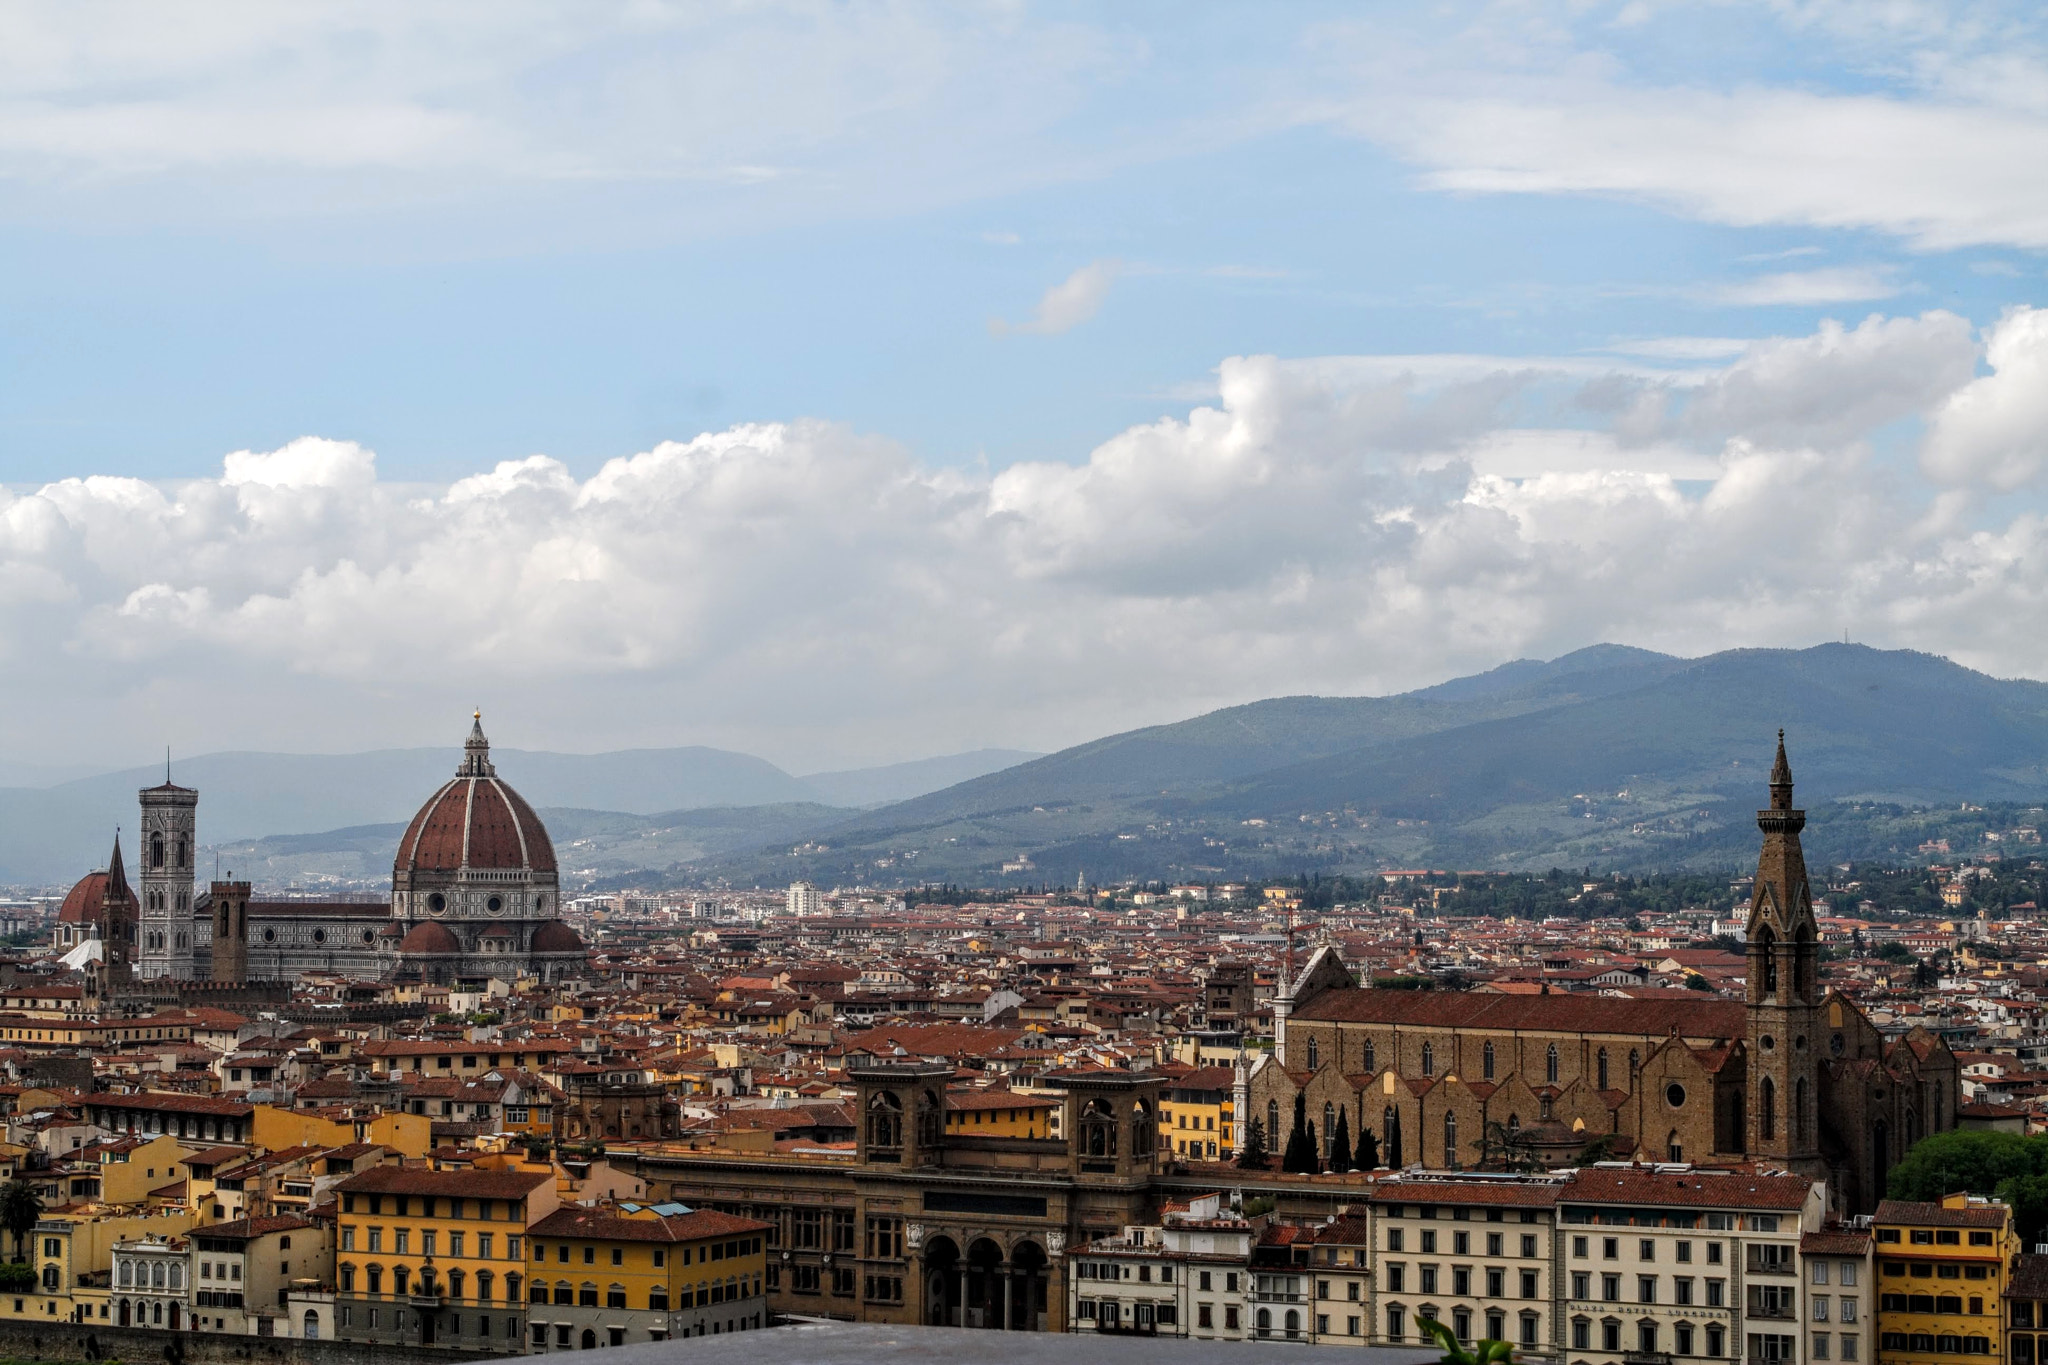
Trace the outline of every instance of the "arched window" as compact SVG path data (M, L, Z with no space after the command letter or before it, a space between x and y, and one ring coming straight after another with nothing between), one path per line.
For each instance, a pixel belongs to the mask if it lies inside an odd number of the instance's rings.
M1083 1154L1091 1157L1112 1158L1117 1155L1117 1117L1109 1100L1098 1098L1088 1102L1081 1114Z
M1484 1045L1482 1057L1483 1067L1483 1079L1491 1081L1495 1078L1496 1058L1495 1044L1488 1040Z
M895 1149L901 1147L902 1125L902 1106L899 1098L887 1092L876 1093L870 1101L868 1119L868 1140L871 1148Z
M1559 1058L1557 1046L1553 1043L1548 1046L1546 1052L1546 1082L1555 1085L1559 1078Z
M1285 1336L1290 1339L1295 1339L1300 1336L1301 1318L1299 1311L1294 1309L1288 1309L1285 1316Z
M166 1271L163 1262L158 1262L151 1267L151 1288L164 1288L166 1283Z
M1272 1322L1271 1310L1264 1308L1260 1308L1257 1313L1256 1322L1256 1329L1259 1336L1266 1337L1271 1336Z
M1775 996L1778 990L1778 966L1774 934L1766 927L1760 931L1757 938L1755 953L1761 957L1763 966L1762 992L1766 996Z
M1266 1124L1266 1143L1269 1150L1278 1150L1280 1141L1279 1132L1280 1117L1277 1100L1269 1100L1267 1105Z
M1667 1140L1667 1159L1674 1163L1682 1163L1684 1159L1682 1142L1676 1129L1672 1129Z
M161 868L165 866L165 842L161 832L156 832L151 835L151 849L150 853L151 865L156 868Z
M1369 1075L1376 1073L1377 1069L1376 1060L1376 1048L1372 1039L1368 1037L1365 1043L1363 1065L1365 1073Z
M1154 1151L1157 1125L1149 1106L1142 1100L1133 1103L1131 1115L1132 1124L1133 1152L1134 1156L1149 1156Z
M1434 1075L1435 1065L1433 1043L1426 1042L1422 1045L1421 1054L1421 1072L1424 1077L1430 1077Z
M1802 1077L1795 1080L1792 1120L1792 1134L1795 1141L1802 1144L1807 1140L1807 1124L1808 1092L1806 1079Z
M182 1263L173 1261L169 1266L169 1289L178 1290L182 1289L183 1269Z
M124 1260L120 1263L119 1274L119 1282L122 1287L131 1287L133 1283L133 1261Z
M1609 1081L1609 1063L1607 1050L1603 1047L1596 1053L1597 1077L1597 1088L1604 1091L1610 1088Z
M1762 1140L1775 1140L1776 1110L1775 1083L1771 1077L1765 1076L1762 1080L1760 1088L1759 1121L1759 1135Z
M1320 1134L1322 1153L1326 1159L1333 1151L1336 1116L1334 1105L1326 1101L1323 1110L1322 1130Z
M1308 1069L1313 1072L1319 1069L1319 1047L1318 1040L1313 1036L1308 1039L1306 1054Z
M1454 1113L1447 1111L1444 1117L1444 1132L1445 1164L1447 1168L1456 1169L1459 1165L1457 1153L1457 1123Z
M1506 1133L1511 1138L1519 1134L1520 1126L1519 1115L1511 1112L1508 1118L1506 1126Z
M931 1090L920 1090L918 1101L918 1142L926 1148L936 1147L942 1139L943 1121L943 1108L937 1096Z
M1631 1049L1629 1056L1629 1076L1632 1090L1636 1080L1640 1065L1640 1055L1638 1049Z

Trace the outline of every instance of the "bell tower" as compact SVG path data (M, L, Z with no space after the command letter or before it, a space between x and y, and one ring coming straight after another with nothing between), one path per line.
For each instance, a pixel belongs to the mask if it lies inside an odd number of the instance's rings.
M1821 1000L1817 982L1817 928L1800 838L1805 816L1792 805L1793 783L1781 732L1769 782L1770 804L1756 815L1762 839L1747 933L1748 1154L1754 1158L1779 1160L1798 1173L1822 1174L1818 1134L1818 1040L1821 1036Z
M237 985L245 984L248 977L248 943L247 910L251 889L250 882L214 880L210 885L208 901L212 909L211 957L209 981Z
M189 978L193 975L193 900L197 791L172 784L167 762L165 783L141 791L139 916L135 960L138 979Z

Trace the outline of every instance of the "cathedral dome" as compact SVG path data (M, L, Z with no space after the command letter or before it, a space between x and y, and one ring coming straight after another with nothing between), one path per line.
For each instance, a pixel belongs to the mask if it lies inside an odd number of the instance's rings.
M530 805L495 774L478 716L465 747L465 757L455 776L432 795L411 821L399 843L394 865L394 886L410 886L414 873L445 874L473 870L554 874L558 868L549 835Z
M438 923L426 922L418 925L405 935L398 946L401 954L422 955L459 954L462 950L460 942L448 928Z
M566 924L558 920L551 920L541 924L535 931L532 937L530 951L534 953L584 953L587 947L576 932Z
M63 900L58 917L59 923L76 924L95 923L100 920L109 874L104 871L96 871L88 874L77 882Z

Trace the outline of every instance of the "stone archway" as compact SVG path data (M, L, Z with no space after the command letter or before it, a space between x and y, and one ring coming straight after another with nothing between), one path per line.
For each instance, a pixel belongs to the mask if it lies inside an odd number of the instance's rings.
M1001 1248L993 1239L982 1237L970 1243L963 1268L964 1291L963 1296L964 1316L962 1326L976 1328L996 1328L1003 1325L1002 1312L1007 1278L1004 1273L1004 1256Z
M961 1320L963 1271L958 1245L948 1236L933 1236L926 1240L922 1255L924 1282L924 1320L928 1326L960 1326Z
M1049 1257L1037 1242L1026 1240L1013 1245L1010 1255L1010 1292L1011 1308L1006 1325L1012 1330L1029 1331L1046 1331L1049 1325L1048 1311Z

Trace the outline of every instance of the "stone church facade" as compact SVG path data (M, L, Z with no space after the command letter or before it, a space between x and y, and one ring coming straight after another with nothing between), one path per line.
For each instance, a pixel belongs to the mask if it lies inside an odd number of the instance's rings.
M1945 1043L1924 1029L1887 1039L1849 998L1818 987L1818 932L1799 838L1805 815L1792 807L1792 781L1781 734L1767 808L1757 813L1762 842L1750 913L1746 999L1632 999L1592 995L1378 990L1360 986L1332 949L1321 950L1275 1001L1277 1048L1239 1076L1237 1143L1254 1116L1266 1125L1270 1150L1283 1146L1298 1094L1326 1150L1335 1116L1344 1109L1351 1134L1373 1133L1386 1165L1466 1169L1517 1157L1558 1166L1593 1156L1652 1161L1755 1162L1827 1181L1831 1202L1844 1211L1867 1212L1882 1198L1885 1174L1921 1136L1956 1127L1960 1069Z

